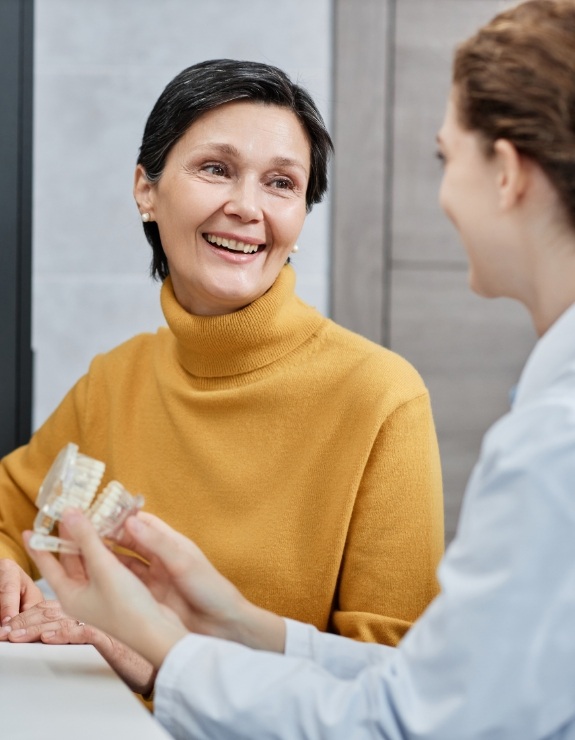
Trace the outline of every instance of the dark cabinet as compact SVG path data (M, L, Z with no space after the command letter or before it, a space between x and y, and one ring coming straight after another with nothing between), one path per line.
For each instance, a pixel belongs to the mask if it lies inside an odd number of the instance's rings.
M31 343L31 259L32 217L32 174L33 0L0 0L0 274L0 456L28 440L31 428L32 362Z

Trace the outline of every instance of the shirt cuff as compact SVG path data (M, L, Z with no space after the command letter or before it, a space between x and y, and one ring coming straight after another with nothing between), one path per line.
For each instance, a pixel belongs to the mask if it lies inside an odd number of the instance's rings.
M374 643L366 643L333 634L320 632L314 626L285 618L286 634L285 655L311 661L320 666L336 677L348 680L354 678L364 669L373 665L380 665L391 657L396 652L396 648Z
M316 628L311 625L287 618L284 618L286 629L285 647L284 651L285 655L309 659L313 659L313 646L312 633L317 632Z

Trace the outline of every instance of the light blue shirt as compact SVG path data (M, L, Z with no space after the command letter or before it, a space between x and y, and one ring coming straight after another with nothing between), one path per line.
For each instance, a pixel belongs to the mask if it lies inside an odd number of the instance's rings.
M520 378L512 410L494 425L484 438L480 457L468 484L457 534L439 568L441 592L396 650L321 633L312 627L287 620L286 655L271 654L192 634L173 647L160 671L156 685L156 716L176 738L263 738L361 740L369 738L433 740L488 740L575 739L575 306L571 306L537 343Z

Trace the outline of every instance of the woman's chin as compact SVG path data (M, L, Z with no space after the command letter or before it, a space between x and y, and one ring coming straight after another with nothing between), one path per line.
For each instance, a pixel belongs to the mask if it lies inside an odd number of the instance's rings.
M471 270L468 277L468 285L472 292L478 296L484 298L498 298L503 296L500 290L496 290L493 286L491 286L484 280L480 280Z
M201 292L195 291L191 294L183 295L181 299L176 291L176 297L179 303L190 313L196 315L213 316L229 314L241 310L259 298L268 290L270 286L228 285L210 286Z

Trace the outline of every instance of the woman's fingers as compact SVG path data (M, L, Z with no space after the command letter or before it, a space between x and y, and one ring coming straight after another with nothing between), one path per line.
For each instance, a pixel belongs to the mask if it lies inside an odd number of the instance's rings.
M54 625L54 630L44 630L40 636L40 641L47 644L59 645L70 644L93 644L93 635L96 629L91 626L75 620L68 621Z
M148 584L149 578L149 566L140 559L122 553L116 552L115 554L118 560L124 565L145 584Z
M50 584L58 594L59 589L70 581L62 565L54 556L51 552L36 550L29 547L29 540L33 533L30 531L24 531L23 536L24 544L29 554L36 564L42 575Z
M125 524L125 528L136 544L136 551L147 559L157 558L171 575L176 577L189 570L202 561L208 562L198 547L190 540L153 515L140 512L137 516L129 518Z
M85 644L90 643L89 626L70 618L66 618L57 621L38 624L32 624L25 628L21 628L17 630L12 630L8 636L9 641L14 642L27 642L40 641L52 644Z
M83 643L90 642L88 626L81 623L65 614L60 603L54 600L46 600L36 604L31 608L18 614L10 620L9 624L4 627L7 639L12 642L26 643L40 640L56 642L60 644L71 643Z
M66 572L71 578L79 580L86 579L86 572L83 559L80 555L64 554L60 554L59 560ZM59 525L59 535L62 539L69 540L71 539L70 534L66 528L65 524L62 521Z
M86 574L92 579L106 576L110 567L116 563L116 558L108 549L99 536L92 524L80 510L71 509L64 512L62 519L64 531L66 531L67 536L80 548ZM79 576L79 571L74 567L75 576Z
M0 561L0 625L4 625L20 612L43 600L43 596L40 590L29 576L13 561L3 557ZM0 640L4 638L0 628Z
M128 518L124 524L122 535L117 541L121 546L131 550L144 559L149 560L156 554L154 549L150 541L150 532L156 529L164 523L156 517L139 511L137 515ZM170 528L165 525L170 532L174 532Z

